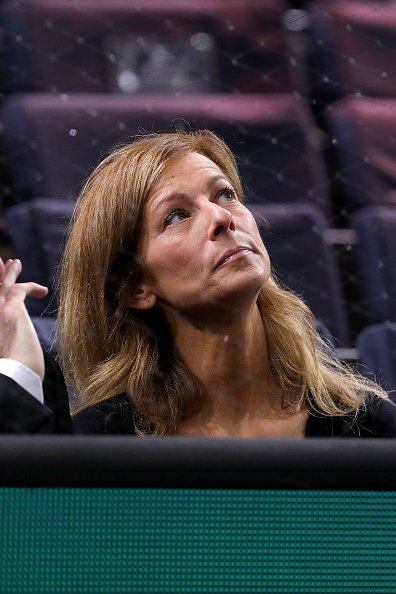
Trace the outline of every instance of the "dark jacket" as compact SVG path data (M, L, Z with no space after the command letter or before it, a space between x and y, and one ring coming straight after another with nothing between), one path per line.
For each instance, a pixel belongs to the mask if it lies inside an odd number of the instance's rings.
M63 376L58 366L51 357L45 355L45 377L43 386L44 394L44 405L26 391L13 380L4 375L0 374L0 433L41 433L45 434L58 433L72 433L72 428L67 391Z
M396 404L389 400L385 400L375 396L370 396L367 400L366 407L355 414L333 417L315 413L311 411L308 418L305 435L307 437L396 437ZM104 434L111 435L117 434L130 435L135 434L133 408L125 394L91 407L76 415L73 419L74 433Z
M10 378L0 374L0 433L61 433L123 435L135 435L134 410L127 396L121 395L91 407L78 414L71 421L66 387L62 373L52 357L45 355L44 406ZM365 406L355 414L333 417L323 415L310 411L305 433L305 437L396 437L396 403L370 395Z

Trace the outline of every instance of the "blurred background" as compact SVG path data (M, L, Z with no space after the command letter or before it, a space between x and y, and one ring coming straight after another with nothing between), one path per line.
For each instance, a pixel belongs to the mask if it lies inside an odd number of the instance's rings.
M396 7L395 1L323 0L312 2L277 0L25 0L0 0L0 256L22 259L24 277L50 286L49 299L27 303L42 342L55 349L56 303L56 278L68 225L83 180L111 148L142 133L207 127L221 136L236 154L249 208L256 213L278 280L302 296L317 316L319 327L344 360L359 365L365 373L374 373L389 391L396 389Z

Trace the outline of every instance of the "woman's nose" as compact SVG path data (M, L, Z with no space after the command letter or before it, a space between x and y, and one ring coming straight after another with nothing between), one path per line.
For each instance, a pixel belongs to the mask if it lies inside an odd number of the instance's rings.
M220 235L227 231L235 231L235 225L234 220L231 213L226 209L219 205L214 203L209 203L208 207L209 211L209 239L214 240Z

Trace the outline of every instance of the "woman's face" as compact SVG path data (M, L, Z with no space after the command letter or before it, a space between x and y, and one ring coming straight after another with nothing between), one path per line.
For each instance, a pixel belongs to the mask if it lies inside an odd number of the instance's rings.
M242 305L241 298L255 300L259 291L268 278L270 271L269 259L252 214L240 201L230 182L214 162L198 153L192 152L180 157L173 158L152 187L145 207L140 250L143 262L143 278L135 298L130 301L133 308L147 309L158 303L187 314L226 304Z

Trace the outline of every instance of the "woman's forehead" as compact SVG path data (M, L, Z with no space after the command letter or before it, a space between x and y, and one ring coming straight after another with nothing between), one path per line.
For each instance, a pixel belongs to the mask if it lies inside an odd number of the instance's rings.
M150 202L161 194L168 191L183 191L183 187L191 187L204 185L212 180L223 179L229 181L225 173L211 160L207 157L197 152L190 152L185 154L173 156L157 178L150 189L148 197L148 201Z
M180 155L176 155L170 159L158 179L163 178L169 179L182 177L186 173L188 174L196 171L203 172L208 172L209 175L213 171L218 174L222 172L216 163L201 153L195 152L189 152Z

